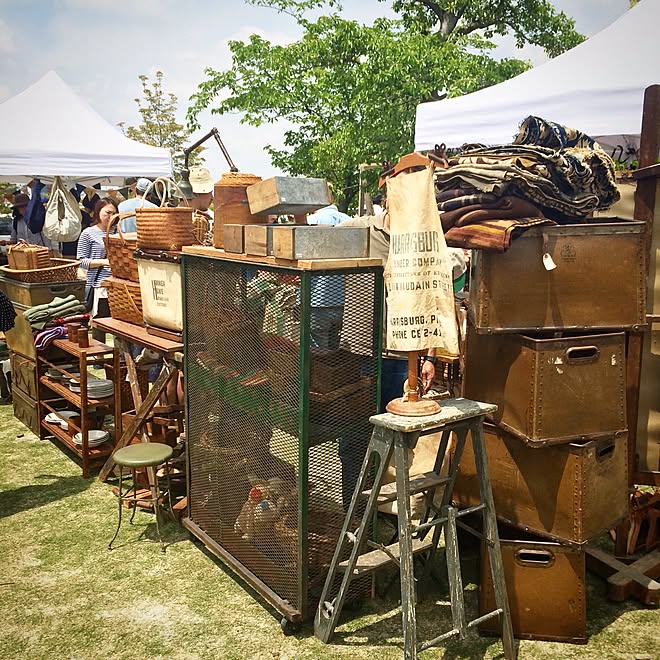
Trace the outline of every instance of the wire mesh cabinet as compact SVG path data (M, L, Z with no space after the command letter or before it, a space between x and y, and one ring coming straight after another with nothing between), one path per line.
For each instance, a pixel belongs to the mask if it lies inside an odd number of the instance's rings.
M315 271L321 262L306 262L308 269L186 254L183 260L185 322L184 334L187 398L188 506L187 529L240 575L283 615L282 623L285 633L313 615L370 438L369 416L377 412L380 383L380 360L383 290L382 269L379 265Z

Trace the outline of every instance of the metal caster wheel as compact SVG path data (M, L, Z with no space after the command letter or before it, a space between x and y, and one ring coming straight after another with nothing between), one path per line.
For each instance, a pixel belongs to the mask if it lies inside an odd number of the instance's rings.
M282 618L280 624L281 630L285 636L289 636L294 635L300 631L302 626L301 623L296 623L292 622L285 618Z

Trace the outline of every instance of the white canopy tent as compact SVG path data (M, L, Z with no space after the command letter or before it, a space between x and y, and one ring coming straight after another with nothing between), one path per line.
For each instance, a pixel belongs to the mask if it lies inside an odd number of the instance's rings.
M170 177L172 173L171 155L168 149L146 145L127 138L115 127L111 125L73 91L55 72L51 71L27 89L0 105L0 181L25 182L35 177L47 180L58 175L77 182L91 185L98 182L109 185L120 185L127 176Z
M520 122L531 114L578 129L595 138L609 151L620 145L638 142L641 125L644 90L649 86L660 82L660 51L657 46L658 30L660 23L660 0L643 0L605 29L569 51L510 80L461 97L417 105L415 136L415 148L420 151L429 150L439 143L445 143L449 147L458 147L465 143L479 143L490 145L510 143L516 134Z

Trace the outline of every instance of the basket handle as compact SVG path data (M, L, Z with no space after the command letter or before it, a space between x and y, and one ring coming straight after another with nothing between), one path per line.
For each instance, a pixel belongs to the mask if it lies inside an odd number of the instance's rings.
M129 290L127 285L123 283L123 286L125 290L126 297L130 302L133 307L134 311L138 316L142 316L142 312L138 309Z
M168 198L169 184L173 185L183 200L187 199L176 182L170 179L163 177L159 177L152 181L143 195L143 201L152 189L157 189L158 186L162 186L162 191L161 202L160 206L163 207Z
M132 212L127 212L125 213L117 213L112 216L106 232L106 238L110 237L111 229L116 226L117 232L121 240L124 245L126 244L123 234L121 230L121 221L136 214Z

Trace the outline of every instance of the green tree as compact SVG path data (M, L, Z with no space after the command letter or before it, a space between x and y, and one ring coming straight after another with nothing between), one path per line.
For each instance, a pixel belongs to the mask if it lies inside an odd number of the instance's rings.
M402 16L401 22L378 18L371 27L345 20L335 13L312 22L303 17L304 12L324 4L339 8L337 0L252 0L253 4L272 7L295 15L303 31L300 41L284 46L274 45L257 35L252 35L248 42L230 42L233 60L231 69L223 71L207 68L205 81L200 84L188 112L189 126L196 127L199 113L210 106L212 113L243 113L242 122L257 126L285 119L294 126L284 135L284 148L266 147L274 165L293 175L321 176L333 182L341 209L353 208L357 192L359 163L392 160L412 149L416 105L444 89L449 96L465 94L510 78L525 70L530 64L516 59L495 60L488 54L492 44L478 31L446 34L430 30L421 13L416 17L405 11L413 8L397 4Z
M177 121L176 116L178 105L177 96L170 92L166 92L163 87L164 73L157 71L152 82L146 74L138 77L142 85L143 97L134 99L138 107L143 122L137 127L133 126L125 127L125 121L117 124L128 138L154 146L168 148L172 153L174 171L178 176L183 168L184 160L183 148L193 131ZM199 156L203 148L199 148L191 154L189 161L190 165L198 164L204 160Z
M12 192L20 187L15 184L7 182L0 182L0 215L11 214L12 210L11 197L9 197Z

